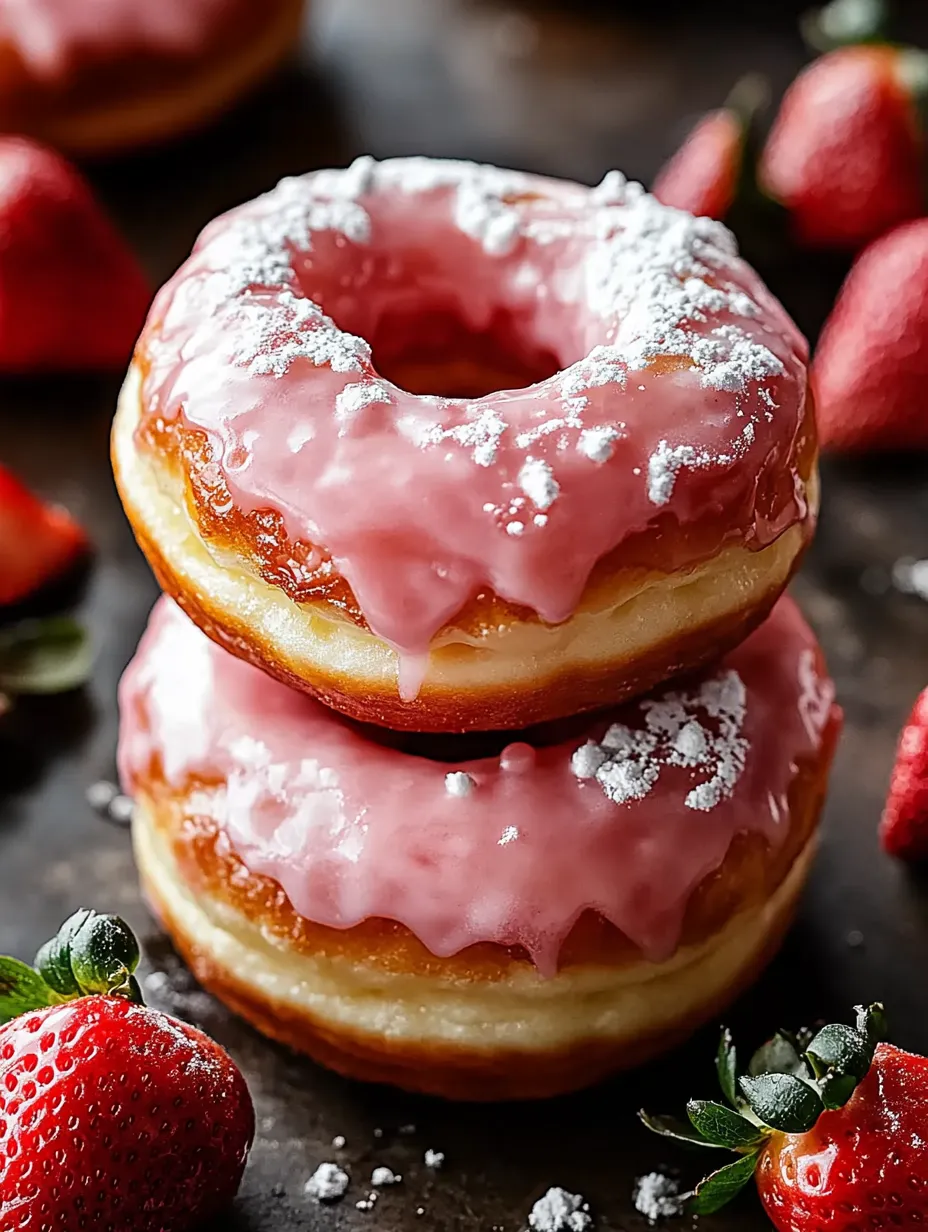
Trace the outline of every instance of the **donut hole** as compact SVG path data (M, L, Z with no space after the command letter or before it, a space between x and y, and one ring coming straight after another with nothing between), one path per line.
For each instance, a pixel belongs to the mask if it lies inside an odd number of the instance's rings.
M319 305L342 331L361 337L371 345L373 365L379 375L412 395L475 399L506 390L519 390L549 379L587 353L591 344L575 312L550 293L542 267L529 255L519 264L509 264L482 252L462 233L434 235L429 248L423 248L427 234L411 245L407 220L402 227L394 223L364 251L364 260L347 260L348 249L327 246L322 236L311 254L295 264L300 291Z
M519 389L547 379L561 370L559 358L549 350L533 345L511 313L496 311L487 330L474 331L452 307L439 307L425 310L399 308L387 311L378 321L370 341L374 364L380 375L411 394L459 398L477 398L506 389Z

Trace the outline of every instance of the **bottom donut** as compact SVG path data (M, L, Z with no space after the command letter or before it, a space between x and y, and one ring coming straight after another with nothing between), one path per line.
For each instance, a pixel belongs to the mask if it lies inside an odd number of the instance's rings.
M125 786L136 795L135 848L145 892L198 979L262 1032L349 1076L461 1099L536 1098L573 1090L656 1055L716 1015L757 975L783 939L808 870L840 718L818 648L794 606L785 599L762 628L711 671L599 717L532 733L531 740L423 740L366 729L281 686L214 646L167 601L161 601L121 688L120 766Z

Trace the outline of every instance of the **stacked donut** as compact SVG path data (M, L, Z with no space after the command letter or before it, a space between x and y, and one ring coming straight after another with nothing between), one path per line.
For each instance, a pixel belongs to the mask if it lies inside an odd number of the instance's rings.
M657 1053L718 1012L759 970L785 931L807 870L840 718L818 645L791 600L780 597L815 527L816 443L803 340L718 224L665 207L613 172L595 189L461 162L368 159L294 179L212 223L154 305L121 396L112 439L117 483L137 536L165 590L121 688L121 776L136 799L135 844L145 891L200 980L266 1033L352 1075L467 1099L540 1096L571 1089Z

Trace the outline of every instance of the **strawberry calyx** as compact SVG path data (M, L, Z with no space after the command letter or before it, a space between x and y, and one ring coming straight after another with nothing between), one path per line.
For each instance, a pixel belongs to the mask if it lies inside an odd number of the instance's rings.
M807 13L800 19L800 29L806 43L816 53L825 53L842 47L888 42L892 32L892 12L887 0L832 0L828 4Z
M691 1146L734 1151L739 1158L707 1175L684 1200L689 1214L708 1216L723 1207L748 1183L769 1140L779 1134L802 1134L813 1128L822 1112L844 1106L869 1070L877 1045L886 1037L886 1021L882 1004L855 1007L855 1025L829 1024L814 1032L804 1030L796 1034L780 1030L753 1054L746 1073L739 1075L736 1049L729 1031L723 1030L716 1058L717 1073L725 1102L692 1099L686 1105L687 1121L639 1112L643 1125L659 1135Z
M82 907L64 922L54 937L40 948L32 966L12 957L0 956L0 1024L8 1022L24 1013L92 995L118 996L142 1005L141 989L134 974L140 958L139 945L130 927L118 916L98 913Z

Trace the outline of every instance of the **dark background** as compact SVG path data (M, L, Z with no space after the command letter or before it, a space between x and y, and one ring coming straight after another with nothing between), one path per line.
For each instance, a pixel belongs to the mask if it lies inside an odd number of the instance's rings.
M66 503L88 526L99 552L81 610L94 638L97 659L92 683L82 694L25 703L0 723L0 950L26 957L80 904L124 913L146 939L148 1000L201 1025L229 1049L247 1073L257 1107L259 1134L236 1211L217 1227L282 1232L300 1229L520 1229L535 1198L553 1183L585 1193L602 1229L643 1229L629 1199L634 1176L669 1162L694 1165L637 1128L633 1110L643 1101L656 1110L678 1107L687 1094L711 1094L714 1030L659 1064L584 1095L527 1108L448 1106L343 1081L262 1040L194 986L139 901L127 834L97 817L84 801L88 784L114 775L115 689L155 596L155 587L122 516L108 470L107 436L118 380L27 380L0 385L0 457L42 493ZM792 15L802 6L785 3L468 3L450 0L318 0L298 64L209 131L170 147L90 168L93 182L159 283L185 256L199 228L218 211L269 187L284 174L348 161L359 152L469 157L594 182L615 164L647 183L701 111L719 103L742 72L760 67L782 88L805 58ZM796 927L775 965L729 1019L751 1044L775 1027L848 1012L854 1001L884 997L900 1044L928 1051L928 885L878 852L876 828L899 726L928 673L928 605L889 586L891 566L899 556L928 556L928 478L922 460L827 462L821 533L794 590L825 644L847 717L818 861ZM842 274L842 264L781 251L763 269L805 329L816 332ZM304 1181L324 1158L345 1161L355 1178L349 1200L322 1210L302 1195ZM403 1185L384 1192L372 1213L355 1210L372 1166L382 1162L404 1173ZM761 1209L749 1196L704 1227L763 1227ZM928 7L919 0L901 9L912 36L928 41ZM447 1152L446 1168L434 1174L421 1165L426 1146ZM341 1153L329 1145L337 1133L349 1140Z

